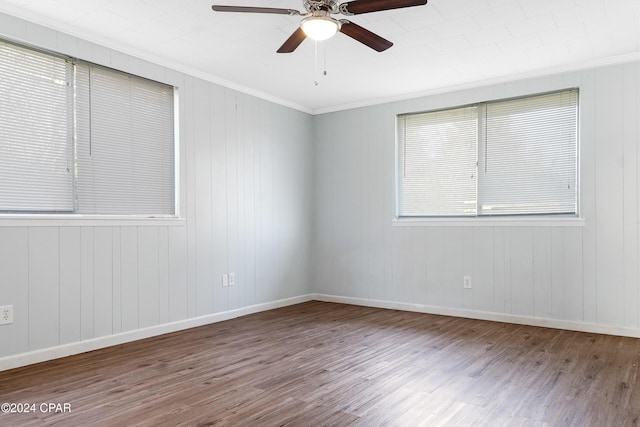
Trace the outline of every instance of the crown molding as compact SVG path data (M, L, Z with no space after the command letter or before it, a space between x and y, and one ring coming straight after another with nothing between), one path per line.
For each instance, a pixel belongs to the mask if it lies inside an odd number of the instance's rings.
M312 115L312 109L285 99L227 80L215 75L193 68L184 65L133 47L115 40L71 26L63 25L55 19L51 19L21 8L0 3L0 12L10 16L66 34L134 57L185 74L267 101ZM6 35L15 40L15 35L7 34ZM28 43L28 40L23 40Z

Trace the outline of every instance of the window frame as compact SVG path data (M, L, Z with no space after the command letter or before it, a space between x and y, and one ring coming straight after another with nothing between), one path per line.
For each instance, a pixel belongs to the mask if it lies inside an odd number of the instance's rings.
M395 140L394 153L394 215L392 221L392 226L489 226L517 226L544 226L548 227L561 226L583 226L587 223L582 213L581 156L581 122L582 102L581 89L578 85L546 91L522 94L462 104L443 105L435 108L421 109L410 111L397 111L394 116L394 135ZM456 216L400 216L400 207L401 182L400 175L400 134L399 129L401 116L445 111L472 107L476 107L479 111L491 103L524 99L570 91L576 92L576 198L576 212L567 214L499 215ZM480 140L476 139L476 162L478 165L479 146ZM480 203L476 198L476 204ZM482 128L478 124L478 129Z
M78 63L89 64L123 73L133 77L147 80L165 85L171 88L173 97L172 109L173 119L172 137L173 141L173 183L174 189L173 214L153 214L149 215L125 214L88 214L72 212L38 211L14 211L0 212L0 227L41 226L55 227L61 226L183 226L186 222L181 210L181 175L180 112L180 90L176 84L128 71L54 51L27 42L14 40L2 37L0 41L18 47L65 60L74 66ZM75 150L76 138L74 130L71 143L71 151ZM71 113L75 118L76 112L75 103ZM76 194L72 188L72 194ZM71 87L73 93L75 88Z

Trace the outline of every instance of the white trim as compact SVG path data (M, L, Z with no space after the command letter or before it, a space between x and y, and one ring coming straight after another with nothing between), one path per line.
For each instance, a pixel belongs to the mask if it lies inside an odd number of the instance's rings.
M63 345L0 358L0 371L7 370L60 358L108 347L152 337L201 326L223 321L251 314L305 302L312 300L312 296L308 294L300 296L259 304L193 318L121 333Z
M53 19L42 16L18 6L2 4L0 8L0 13L15 17L111 49L190 75L258 98L312 115L316 115L407 100L456 91L476 88L531 78L535 78L570 72L574 72L608 66L640 61L640 52L635 52L602 58L586 60L575 63L529 71L506 76L457 84L420 91L363 100L350 103L317 108L301 105L252 88L235 83L222 78L181 64L164 58L157 57L146 52L103 36L88 33L76 28L68 28ZM16 41L15 35L2 33L0 29L0 33Z
M147 52L122 43L117 42L110 38L87 32L71 27L66 27L54 19L49 18L17 6L2 4L0 8L1 13L75 37L143 60L222 86L277 104L312 115L312 109L258 90L235 83L214 75L184 65L174 61L152 55ZM28 41L16 38L15 35L5 33L0 30L0 34L12 40L29 43ZM108 66L110 64L99 64Z
M180 94L178 86L173 86L173 110L174 130L173 128L174 136L174 212L176 217L178 218L182 215L181 208L182 203L181 198L182 196L181 191L182 179L181 175L182 171L181 164L181 157L180 153L182 148L181 145L180 130L181 132L180 123L180 116L181 112L180 103Z
M561 217L555 218L546 216L536 217L508 217L500 218L490 217L454 218L400 218L392 220L392 226L404 227L441 226L468 226L481 227L488 226L492 227L496 226L515 227L519 226L534 227L549 227L562 226L560 227L574 226L581 227L586 225L586 219L574 217Z
M604 325L566 320L545 318L465 309L453 308L411 303L331 295L315 293L311 295L313 300L387 309L399 310L440 315L517 324L592 333L604 334L627 337L640 338L640 329L609 325Z
M219 322L251 314L306 302L314 300L320 301L423 313L533 326L628 337L640 338L640 329L636 329L557 319L552 319L501 313L418 304L323 294L318 292L299 296L212 314L98 338L63 345L0 358L0 371L12 369L130 342Z
M24 214L26 215L0 215L0 227L31 227L35 226L56 227L87 226L119 226L123 227L132 226L182 226L186 225L186 218L162 217L154 217L107 215L44 214L38 215Z
M311 115L317 115L377 105L409 100L441 94L479 88L497 84L501 84L534 78L540 78L559 74L589 70L597 68L640 61L640 52L633 52L631 53L602 58L593 59L565 65L528 71L511 75L482 80L478 80L420 91L407 93L394 96L388 96L375 99L371 99L345 104L313 109Z

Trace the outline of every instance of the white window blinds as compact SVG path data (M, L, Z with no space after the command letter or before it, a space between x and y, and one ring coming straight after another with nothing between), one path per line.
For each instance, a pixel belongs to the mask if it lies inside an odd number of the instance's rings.
M457 109L418 114L404 115L399 117L399 137L398 168L400 189L398 205L402 216L433 216L454 215L458 216L475 215L476 207L476 172L477 107L470 107Z
M173 98L173 87L92 64L81 63L77 66L76 81L78 109L77 118L78 137L76 154L77 158L76 196L78 213L93 214L174 215L175 209L175 190Z
M577 146L578 94L576 89L562 92L488 103L448 110L398 116L398 217L577 214Z
M63 58L55 55L0 41L0 213L66 213L116 215L175 216L175 164L173 87L107 68Z
M552 214L576 213L577 153L577 91L570 91L539 96L486 104L485 133L481 133L479 175L481 183L478 187L479 213L487 215Z
M57 212L73 210L72 129L71 88L69 84L72 68L64 59L0 41L0 212Z

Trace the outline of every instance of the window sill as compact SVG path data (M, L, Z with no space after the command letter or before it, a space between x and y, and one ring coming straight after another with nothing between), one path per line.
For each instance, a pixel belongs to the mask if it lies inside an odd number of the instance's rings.
M137 216L105 215L76 215L54 214L38 214L16 215L7 214L5 215L0 215L0 227L32 227L36 226L51 227L96 226L121 226L125 227L130 226L184 226L186 222L185 218L175 217L159 217Z
M411 227L422 226L467 226L480 227L485 226L496 227L548 227L559 226L563 227L576 226L580 227L586 225L586 219L581 217L562 217L541 216L537 217L503 217L499 218L493 217L489 218L485 217L461 218L400 218L392 220L392 226L407 226Z

